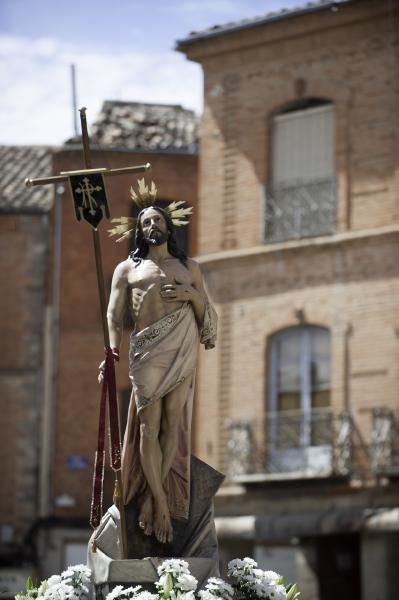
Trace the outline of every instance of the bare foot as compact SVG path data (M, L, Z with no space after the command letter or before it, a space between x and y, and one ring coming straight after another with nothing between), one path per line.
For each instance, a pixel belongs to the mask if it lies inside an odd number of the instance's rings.
M150 536L153 532L153 505L151 492L147 491L145 495L142 503L139 518L139 527L143 530L144 534Z
M166 498L159 502L155 502L155 512L154 533L158 540L162 543L171 543L173 539L173 531L171 523L169 510L168 505Z

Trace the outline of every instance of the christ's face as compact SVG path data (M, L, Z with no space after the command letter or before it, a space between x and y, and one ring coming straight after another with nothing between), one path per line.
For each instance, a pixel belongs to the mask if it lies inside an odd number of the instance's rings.
M147 208L141 216L141 225L144 237L148 244L154 246L159 246L166 242L168 238L168 231L167 224L163 215L153 208Z

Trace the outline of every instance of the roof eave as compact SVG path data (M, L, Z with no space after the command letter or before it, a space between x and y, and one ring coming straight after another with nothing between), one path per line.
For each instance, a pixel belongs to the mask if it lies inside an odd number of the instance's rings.
M193 44L224 35L226 35L244 30L262 26L294 17L302 16L307 14L331 10L338 10L340 5L349 4L355 0L339 0L337 1L332 1L319 5L302 6L292 10L286 9L278 13L266 15L255 19L242 22L228 26L218 26L212 31L205 31L194 34L175 42L175 50L183 52L185 48Z

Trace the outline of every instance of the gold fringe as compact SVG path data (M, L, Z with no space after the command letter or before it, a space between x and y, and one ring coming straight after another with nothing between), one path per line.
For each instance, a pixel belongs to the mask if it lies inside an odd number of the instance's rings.
M114 486L113 501L116 506L120 505L119 504L120 496L120 491L119 484L117 478L115 480Z

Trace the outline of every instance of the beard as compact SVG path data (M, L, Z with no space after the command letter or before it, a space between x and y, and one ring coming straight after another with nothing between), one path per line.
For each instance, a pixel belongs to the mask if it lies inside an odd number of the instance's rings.
M145 237L145 240L149 246L159 246L163 244L167 241L168 237L168 231L164 232L159 230L154 230L154 231L149 234L151 235Z

